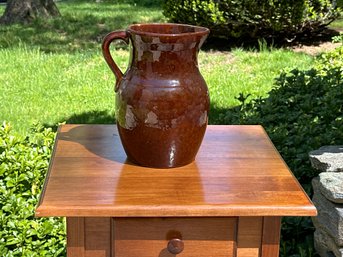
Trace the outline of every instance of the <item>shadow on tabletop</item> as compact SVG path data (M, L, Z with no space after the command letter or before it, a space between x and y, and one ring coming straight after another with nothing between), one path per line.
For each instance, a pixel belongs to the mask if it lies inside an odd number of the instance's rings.
M68 131L59 131L59 140L71 142L81 145L91 153L99 157L113 161L117 163L135 165L127 159L127 157L123 150L119 135L116 129L112 126L106 126L100 127L95 125L89 124L82 124L68 129ZM97 142L99 144L94 144L94 139L98 138L99 135L106 136L105 140L101 140L101 143ZM97 133L94 132L97 131Z

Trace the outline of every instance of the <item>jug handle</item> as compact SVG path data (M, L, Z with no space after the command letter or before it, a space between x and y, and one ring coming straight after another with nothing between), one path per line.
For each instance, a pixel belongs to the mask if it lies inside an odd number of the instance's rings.
M123 74L115 62L112 57L109 49L110 45L114 40L119 39L125 41L128 45L129 41L129 35L127 31L113 31L106 35L103 40L102 46L102 50L104 58L106 61L108 65L114 74L116 78L115 88L115 92L117 92L119 83L122 79L123 78Z

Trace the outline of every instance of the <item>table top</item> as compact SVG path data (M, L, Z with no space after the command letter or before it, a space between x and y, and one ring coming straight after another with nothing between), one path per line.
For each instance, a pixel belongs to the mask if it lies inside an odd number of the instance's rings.
M115 125L63 125L59 128L49 169L39 204L36 210L36 216L101 217L163 217L210 216L316 216L316 209L282 159L262 127L257 125L236 126L226 125L209 125L195 162L182 167L169 169L156 169L138 166L128 161L124 151Z

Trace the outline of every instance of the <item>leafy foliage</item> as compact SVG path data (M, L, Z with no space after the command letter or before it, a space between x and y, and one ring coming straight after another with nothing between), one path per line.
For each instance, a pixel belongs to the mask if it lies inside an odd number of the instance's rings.
M343 33L341 33L340 36L337 36L333 38L338 41L336 42L341 42L341 47L338 47L335 51L327 52L329 53L324 53L318 57L317 61L316 62L316 68L322 73L326 74L328 70L332 69L336 69L342 73L343 73Z
M164 15L174 22L194 24L209 27L214 35L228 37L248 37L257 38L276 35L290 38L299 33L310 32L316 31L323 28L339 16L339 11L336 7L335 1L327 0L280 0L261 0L257 1L251 0L246 1L228 0L221 1L213 0L165 0L164 9Z
M249 95L245 96L241 94L237 99L241 101L241 105L232 110L228 111L225 115L221 117L223 123L230 124L234 123L243 124L262 124L269 133L274 143L287 163L301 182L309 183L311 178L315 175L309 166L308 156L308 152L323 145L339 143L343 138L343 133L342 129L343 123L343 82L342 78L343 70L343 47L339 47L334 51L324 54L317 58L315 68L303 71L297 69L293 70L288 73L284 72L276 79L275 86L270 92L268 97L255 99L248 101Z
M325 145L343 144L343 46L331 52L318 57L315 64L315 68L308 70L294 70L288 73L284 72L276 79L275 88L270 91L269 96L248 101L249 96L241 94L238 99L242 103L221 117L222 123L231 124L259 124L263 125L278 150L290 168L308 193L311 194L311 180L318 173L312 169L308 157L309 152ZM287 257L294 256L313 256L313 250L308 243L312 240L313 229L310 220L306 218L289 218L284 220L282 235L281 256Z
M39 127L33 128L28 136L24 139L12 135L10 125L4 122L0 128L0 256L6 257L19 256L29 257L40 256L60 256L65 254L65 225L60 218L34 218L34 213L38 200L47 169L55 134L49 129L43 129Z
M339 35L335 36L332 38L334 43L341 43L343 46L343 32L340 32Z

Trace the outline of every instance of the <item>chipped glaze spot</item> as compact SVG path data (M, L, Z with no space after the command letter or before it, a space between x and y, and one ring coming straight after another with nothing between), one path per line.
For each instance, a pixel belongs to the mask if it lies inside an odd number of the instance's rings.
M150 111L147 115L145 121L144 121L147 126L156 127L158 127L158 118L156 114L154 112Z
M133 112L133 107L129 105L126 106L125 121L125 128L131 130L135 128L137 124L135 116Z
M199 126L203 126L203 125L207 124L208 117L207 112L208 111L206 111L202 113L199 119Z

